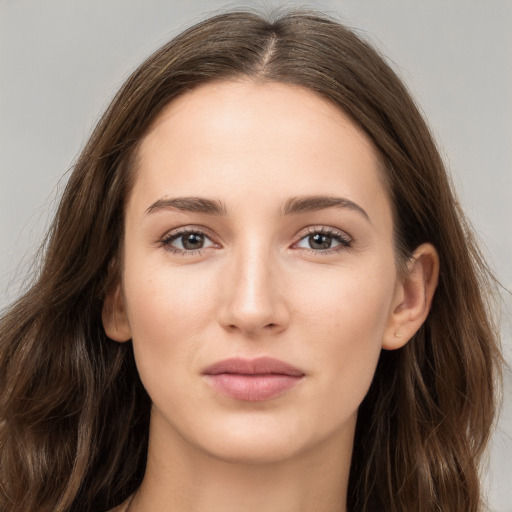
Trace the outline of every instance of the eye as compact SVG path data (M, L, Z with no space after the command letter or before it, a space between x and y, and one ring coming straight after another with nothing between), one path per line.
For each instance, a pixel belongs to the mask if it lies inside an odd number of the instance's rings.
M308 231L308 235L301 238L295 245L295 247L311 250L315 252L334 252L342 250L346 248L350 248L352 244L352 239L346 234L340 231L329 228L310 228Z
M162 241L162 245L168 250L179 253L185 253L192 254L210 247L217 247L218 245L213 242L204 232L197 230L191 230L188 229L184 230L180 230L169 233Z

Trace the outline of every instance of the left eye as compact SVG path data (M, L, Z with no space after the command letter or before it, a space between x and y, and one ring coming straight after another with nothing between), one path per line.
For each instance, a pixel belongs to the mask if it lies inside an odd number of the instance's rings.
M326 250L341 246L346 247L350 247L351 243L350 239L348 237L344 237L340 234L334 233L326 233L318 231L309 234L309 235L302 238L296 245L297 247L315 250Z
M164 245L184 252L203 249L210 247L215 245L206 235L200 232L195 232L192 231L188 232L184 232L171 235L164 240Z

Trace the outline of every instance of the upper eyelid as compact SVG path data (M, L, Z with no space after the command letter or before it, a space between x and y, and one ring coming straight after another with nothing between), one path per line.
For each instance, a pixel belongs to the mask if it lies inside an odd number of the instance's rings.
M296 236L298 241L312 233L320 233L329 235L333 236L337 235L348 240L353 241L353 237L349 233L344 230L330 226L322 225L311 225L313 226L308 226L299 231L299 232Z
M219 238L212 230L204 226L198 225L182 225L174 228L166 232L161 238L164 238L176 234L191 232L199 232L206 235L210 235ZM329 234L337 233L340 234L345 234L347 237L352 238L345 230L326 225L309 225L311 226L306 226L299 231L296 236L305 236L313 232L321 232Z
M203 226L189 225L174 228L168 231L162 236L161 235L160 240L165 240L174 237L178 237L181 235L188 233L199 233L204 235L211 239L218 238L213 231Z

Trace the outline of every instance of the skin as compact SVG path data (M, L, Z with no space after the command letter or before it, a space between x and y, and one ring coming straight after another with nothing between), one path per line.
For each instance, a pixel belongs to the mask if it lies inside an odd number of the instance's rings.
M382 180L378 155L366 135L341 111L308 89L283 84L236 81L204 85L168 104L140 146L135 183L127 202L122 280L106 299L102 318L108 336L122 343L132 338L138 371L153 402L147 472L129 511L218 512L252 511L283 512L337 512L346 510L346 495L357 409L369 388L381 350L401 348L426 319L437 281L438 261L435 249L426 243L418 248L409 263L407 276L398 275L394 250L392 209ZM234 356L250 359L264 355L279 359L301 369L304 376L297 385L280 395L257 403L230 398L213 389L201 373L207 365ZM293 197L312 196L342 197L359 207L338 206L283 215L282 206ZM207 198L221 203L226 212L221 215L162 206L162 201L186 197ZM202 250L185 254L182 237L171 239L178 228L206 234ZM329 248L321 252L310 236L322 229L334 237L324 239Z

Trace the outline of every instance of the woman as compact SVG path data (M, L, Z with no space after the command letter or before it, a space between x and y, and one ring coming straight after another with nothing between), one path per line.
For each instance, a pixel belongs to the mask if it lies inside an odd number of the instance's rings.
M432 137L404 86L376 52L339 23L314 13L288 13L271 23L251 13L235 12L214 17L188 30L150 57L127 81L98 124L71 175L52 228L39 279L2 319L0 335L1 388L1 508L10 511L174 510L359 511L480 511L479 462L493 422L500 355L487 301L492 279L458 207Z

